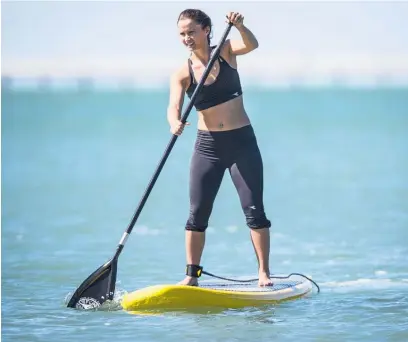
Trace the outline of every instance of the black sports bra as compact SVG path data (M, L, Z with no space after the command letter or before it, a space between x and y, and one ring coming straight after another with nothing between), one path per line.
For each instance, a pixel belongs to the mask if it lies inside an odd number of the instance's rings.
M220 68L219 73L215 81L207 86L205 84L197 96L194 105L197 111L204 110L217 105L228 101L241 95L242 95L242 91L239 74L237 70L229 65L227 61L220 56L218 58ZM191 98L196 88L197 84L194 78L194 74L192 68L192 63L190 59L188 61L190 76L190 85L186 91L189 98Z

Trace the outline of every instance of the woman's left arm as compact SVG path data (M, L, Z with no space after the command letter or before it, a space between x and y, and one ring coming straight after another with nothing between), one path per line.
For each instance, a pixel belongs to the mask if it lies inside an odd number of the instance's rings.
M255 36L243 23L244 17L240 13L236 12L230 12L227 16L227 22L231 22L236 28L239 32L241 36L242 40L228 40L229 46L229 51L231 55L243 55L248 53L256 49L259 45L257 40Z

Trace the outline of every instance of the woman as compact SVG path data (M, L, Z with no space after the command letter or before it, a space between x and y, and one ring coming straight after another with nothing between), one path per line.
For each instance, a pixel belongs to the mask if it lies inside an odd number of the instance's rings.
M244 108L240 80L237 68L237 56L246 54L259 47L255 37L243 23L244 18L240 13L230 12L227 16L227 22L231 22L240 33L243 40L227 40L221 49L220 54L194 104L198 114L198 130L196 143L190 166L190 214L185 227L186 232L186 278L178 284L197 285L202 268L200 263L205 241L205 233L216 196L226 169L228 169L238 193L247 224L250 229L251 237L258 261L259 286L271 285L269 268L270 230L271 223L265 216L263 201L263 168L262 159L251 123ZM191 97L209 61L211 52L215 47L210 47L211 20L204 12L194 9L187 9L180 14L177 23L181 41L187 47L191 54L185 64L171 76L170 89L170 96L167 114L170 130L173 134L180 135L185 127L180 120L185 92Z

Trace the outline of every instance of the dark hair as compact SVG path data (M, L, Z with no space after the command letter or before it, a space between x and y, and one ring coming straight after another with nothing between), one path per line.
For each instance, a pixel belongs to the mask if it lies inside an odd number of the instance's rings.
M177 22L182 19L189 19L194 20L197 24L201 25L202 29L209 27L209 33L207 36L208 43L210 46L210 41L212 37L211 35L212 33L212 25L210 17L205 13L202 11L198 9L187 9L183 11L182 11L179 16Z

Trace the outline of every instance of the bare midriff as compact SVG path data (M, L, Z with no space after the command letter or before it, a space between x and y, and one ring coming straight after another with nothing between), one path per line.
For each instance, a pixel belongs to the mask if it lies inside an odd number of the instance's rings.
M197 128L200 130L211 131L224 131L236 129L249 125L250 121L248 116L244 108L242 95L238 97L221 104L215 106L202 111L198 111L198 124Z

